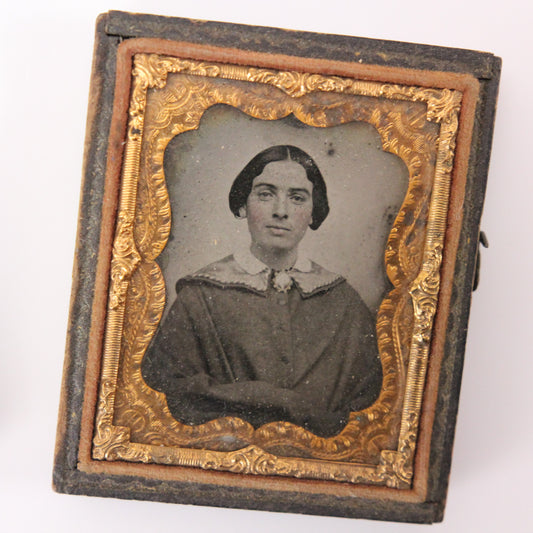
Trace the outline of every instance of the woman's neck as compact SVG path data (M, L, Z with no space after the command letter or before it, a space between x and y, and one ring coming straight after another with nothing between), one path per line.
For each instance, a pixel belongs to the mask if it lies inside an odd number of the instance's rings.
M258 259L266 265L271 268L278 271L287 270L293 267L296 262L298 253L297 248L295 248L288 250L281 249L273 250L265 250L253 242L250 247L251 253Z

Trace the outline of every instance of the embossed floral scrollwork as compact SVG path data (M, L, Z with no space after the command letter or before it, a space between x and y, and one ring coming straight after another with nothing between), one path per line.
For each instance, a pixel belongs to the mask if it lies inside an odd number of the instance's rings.
M204 465L205 468L221 469L237 473L250 473L267 475L275 472L277 459L276 456L266 453L260 448L254 446L250 446L241 450L227 454L221 462L216 456L207 454L207 461Z
M414 282L410 291L413 299L414 311L416 319L416 327L413 333L414 337L421 343L428 343L430 339L433 319L436 309L437 299L440 281L439 270L442 259L442 246L438 245L428 255L424 264L424 268Z
M110 309L115 309L120 305L124 304L127 287L127 282L141 258L136 249L133 237L133 215L122 209L118 216L117 231L113 248L113 259L111 267Z
M352 85L352 81L338 77L325 77L317 74L294 72L280 72L252 68L247 71L246 79L251 82L268 83L282 90L289 95L293 97L299 97L314 91L322 91L327 92L332 91L341 92Z
M407 459L407 455L401 452L390 450L382 451L380 463L373 474L375 483L382 483L391 488L401 489L401 488L409 488L412 475L412 471L406 470L405 465Z

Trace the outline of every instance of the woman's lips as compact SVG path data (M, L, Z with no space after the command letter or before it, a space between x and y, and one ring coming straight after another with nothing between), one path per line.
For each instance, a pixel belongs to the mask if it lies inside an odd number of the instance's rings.
M282 237L291 231L291 229L285 226L279 226L272 224L268 224L267 228L271 235L275 237Z
M291 231L290 228L284 226L274 225L267 225L266 227L271 230L273 231L282 232L286 232Z

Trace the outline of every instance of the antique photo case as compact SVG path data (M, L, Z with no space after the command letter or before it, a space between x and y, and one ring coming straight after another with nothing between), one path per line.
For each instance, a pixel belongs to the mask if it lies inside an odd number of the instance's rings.
M60 492L210 505L416 522L443 520L467 324L501 62L489 53L112 12L98 18L78 240L53 485Z

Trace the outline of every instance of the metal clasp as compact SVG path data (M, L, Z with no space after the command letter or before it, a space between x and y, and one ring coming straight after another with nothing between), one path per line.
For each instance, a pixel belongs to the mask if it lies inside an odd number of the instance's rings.
M478 247L476 255L475 271L474 276L473 291L475 291L479 285L480 277L481 253L481 244L485 248L489 248L489 243L486 234L482 231L480 231L479 238Z

